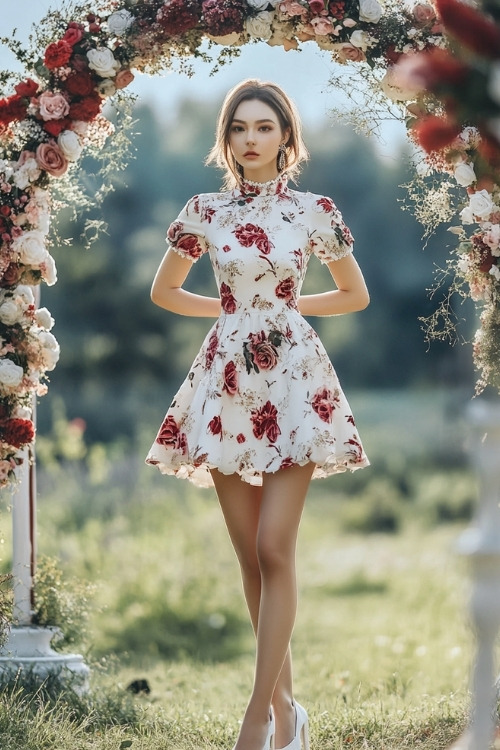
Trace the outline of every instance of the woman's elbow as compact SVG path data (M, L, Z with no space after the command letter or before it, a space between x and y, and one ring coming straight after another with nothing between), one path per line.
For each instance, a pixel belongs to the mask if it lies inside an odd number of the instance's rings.
M365 287L365 289L357 295L356 302L356 311L360 311L366 309L370 302L370 296L368 291Z

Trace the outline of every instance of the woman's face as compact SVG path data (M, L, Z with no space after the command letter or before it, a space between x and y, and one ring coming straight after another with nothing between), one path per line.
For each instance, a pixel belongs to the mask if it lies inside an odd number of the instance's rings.
M280 144L287 141L289 134L289 129L283 135L277 115L269 105L257 99L252 99L241 102L235 111L229 134L229 143L231 151L236 161L243 167L245 178L256 181L263 182L273 179L278 176L277 157Z

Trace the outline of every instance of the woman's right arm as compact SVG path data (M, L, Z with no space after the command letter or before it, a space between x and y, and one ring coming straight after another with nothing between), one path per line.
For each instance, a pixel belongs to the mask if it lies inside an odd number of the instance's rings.
M193 261L180 256L171 249L169 249L162 260L154 279L151 290L151 299L157 305L165 309L178 314L197 317L218 317L221 309L220 299L207 297L189 292L183 289L182 286L191 268Z

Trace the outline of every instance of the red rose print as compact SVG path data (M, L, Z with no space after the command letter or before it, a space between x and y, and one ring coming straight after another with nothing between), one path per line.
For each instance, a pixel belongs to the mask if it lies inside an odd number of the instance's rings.
M247 441L246 440L244 433L239 433L236 438L237 442L240 444L241 444Z
M216 415L212 419L209 423L208 428L212 435L220 435L221 442L223 437L222 432L222 425L220 416Z
M170 225L167 231L167 239L174 245L178 239L183 232L184 228L183 222L179 221L173 221Z
M96 93L82 99L81 101L71 104L69 114L72 119L87 122L91 121L100 113L102 102L101 97Z
M353 416L351 415L346 415L347 422L352 425L355 426L355 422Z
M44 60L44 65L50 70L64 66L70 59L72 52L72 47L66 40L60 40L60 41L49 44L45 51Z
M335 205L331 199L326 197L323 197L317 200L317 205L321 207L325 213L333 213L336 209Z
M227 245L224 245L222 249L223 249L224 252L228 252L231 251L231 247L230 246L226 244Z
M231 359L226 365L224 371L224 379L223 390L227 392L229 395L233 395L237 393L238 387L238 372L235 363Z
M286 300L287 304L290 304L292 301L295 302L295 280L291 277L287 277L278 284L275 289L275 293L277 298Z
M178 426L173 417L169 414L165 419L161 426L156 439L156 442L161 445L169 446L174 448L178 445L180 431Z
M275 442L281 433L281 431L277 423L277 408L268 400L261 409L252 410L251 415L251 419L253 427L253 434L258 439L262 439L265 434L271 443Z
M260 369L265 370L271 370L278 364L278 354L277 347L269 341L264 331L257 334L250 334L247 349L251 356L252 362L257 369L257 373Z
M213 362L218 346L218 336L216 331L213 331L210 337L207 348L205 358L205 369L209 369Z
M317 390L312 401L312 408L318 415L320 419L328 423L331 423L333 413L335 406L340 400L338 394L335 394L325 387L324 387Z
M290 457L286 457L288 458L283 459L280 465L280 469L284 469L289 468L295 465L295 461Z
M203 210L202 219L207 221L207 223L211 223L213 217L216 213L215 209L207 207Z
M240 244L244 247L250 247L255 244L261 253L268 255L273 246L264 230L262 228L248 222L246 225L239 225L233 231Z
M226 283L222 282L220 289L220 293L221 303L223 311L229 314L232 314L236 312L237 306L236 300L233 295L230 288Z
M199 238L195 235L185 234L180 236L176 243L177 248L184 251L190 258L195 259L199 258L203 253L203 249L199 242Z
M359 441L354 437L346 441L345 444L347 446L352 446L348 450L349 455L351 455L354 462L361 462L363 459L363 452L362 447Z

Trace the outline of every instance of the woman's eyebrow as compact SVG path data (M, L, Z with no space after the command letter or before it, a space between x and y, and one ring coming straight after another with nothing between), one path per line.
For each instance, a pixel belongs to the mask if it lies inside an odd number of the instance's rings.
M265 119L256 120L255 122L259 124L262 123L269 122L275 124L277 124L272 119L268 118L263 118ZM237 123L247 124L246 121L235 118L233 118L232 122L239 122Z

